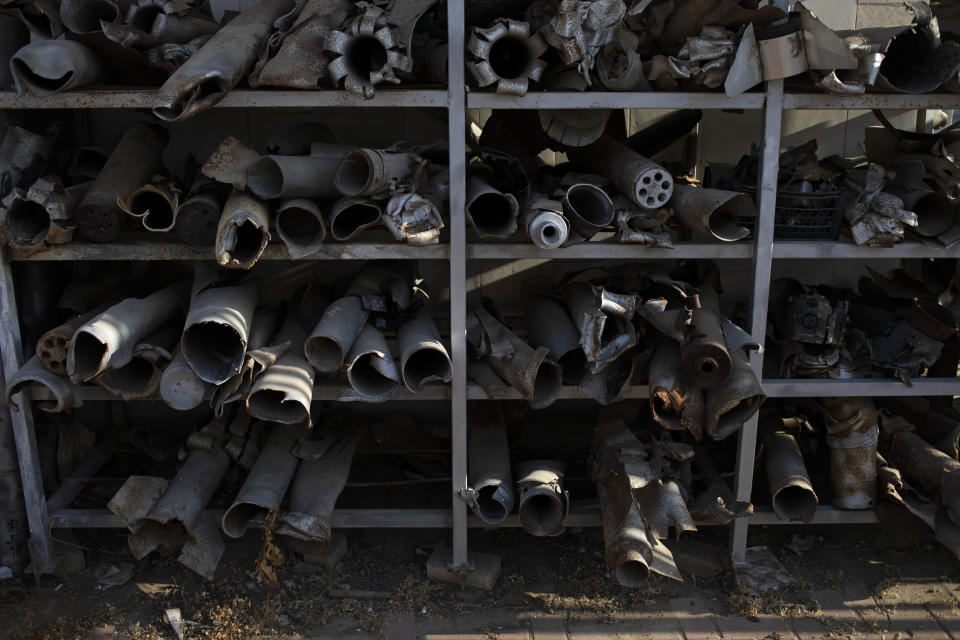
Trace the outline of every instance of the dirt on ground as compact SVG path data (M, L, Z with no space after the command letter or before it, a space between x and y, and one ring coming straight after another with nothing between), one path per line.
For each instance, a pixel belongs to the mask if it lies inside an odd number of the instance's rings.
M426 560L433 548L446 542L443 531L340 531L348 540L348 552L333 570L305 562L286 550L273 586L257 580L256 564L262 548L262 534L256 533L229 544L213 581L208 581L179 565L174 558L155 553L138 563L127 553L125 536L118 531L84 531L73 542L84 549L86 568L67 576L45 576L37 586L31 576L0 582L0 632L11 638L50 639L88 638L96 625L113 625L119 638L138 640L170 639L176 637L163 616L164 609L179 607L190 639L279 638L358 632L383 633L383 618L392 613L409 613L426 618L458 618L495 638L497 629L508 627L526 612L560 613L570 619L615 622L634 612L657 612L669 599L692 598L717 602L720 615L818 616L821 612L814 591L865 585L881 603L895 603L899 591L927 581L960 582L960 562L936 543L898 550L875 528L825 528L757 527L749 544L767 546L795 579L794 586L756 596L743 593L729 569L710 577L687 574L684 583L653 577L643 588L627 589L615 584L605 564L599 529L572 530L556 538L534 538L519 530L471 531L471 548L501 555L503 570L493 591L483 592L430 581L426 576ZM727 530L714 527L689 536L720 549L726 548ZM102 577L108 565L123 569L132 564L132 577L121 586L105 586ZM346 591L384 591L375 598L342 597ZM710 562L698 564L700 572L709 572Z

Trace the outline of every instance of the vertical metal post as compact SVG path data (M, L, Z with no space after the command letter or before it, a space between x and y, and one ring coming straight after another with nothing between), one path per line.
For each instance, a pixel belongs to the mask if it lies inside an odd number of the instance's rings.
M464 0L448 0L448 127L450 194L449 212L450 224L450 328L453 372L451 384L452 516L453 531L452 558L453 569L468 566L467 531L467 506L460 493L467 488L467 450L466 299L465 196L466 176L465 131L466 114L464 74L465 18Z
M760 168L753 268L754 276L751 299L751 334L761 346L765 344L769 290L772 266L773 241L783 109L783 80L767 81L767 90L763 114L763 144ZM758 418L755 414L741 429L739 436L735 490L736 500L747 501L751 498L757 437ZM749 519L739 518L733 521L730 546L731 560L735 566L745 564L745 553ZM757 376L762 380L763 351L753 355L751 363Z
M23 391L20 400L20 411L10 411L10 419L16 446L30 537L28 544L35 574L52 573L56 566L56 559L49 533L49 517L40 468L39 454L35 434L31 401L28 392ZM21 336L12 272L7 249L0 245L0 349L5 379L10 381L23 363Z

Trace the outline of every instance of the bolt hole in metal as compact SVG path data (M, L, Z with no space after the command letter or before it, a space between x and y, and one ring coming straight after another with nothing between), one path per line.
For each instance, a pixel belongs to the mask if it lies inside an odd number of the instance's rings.
M470 215L474 223L481 232L491 235L501 236L507 233L514 227L514 210L509 199L498 193L484 193L474 199L470 206Z
M711 359L706 359L701 362L700 368L703 373L708 374L713 373L717 368L717 362Z
M281 212L277 218L277 225L279 230L296 245L307 245L314 241L320 234L322 230L322 223L313 213L297 207L289 207Z
M488 61L493 71L498 77L506 79L517 79L525 76L532 60L532 56L525 39L517 36L507 35L497 40L491 45L488 56Z
M380 70L387 62L388 55L386 48L373 36L359 36L351 39L347 46L344 56L347 67L354 76L367 77L373 72Z

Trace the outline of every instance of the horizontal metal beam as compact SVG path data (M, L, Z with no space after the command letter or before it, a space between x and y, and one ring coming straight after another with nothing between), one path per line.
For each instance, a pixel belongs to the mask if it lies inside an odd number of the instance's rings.
M828 241L775 241L773 247L773 258L778 259L828 259L832 260L863 259L939 258L960 258L960 243L947 249L928 246L920 242L909 242L899 243L889 247L880 247L858 246L848 242Z
M856 96L839 96L822 93L784 94L784 109L820 110L865 109L955 109L960 108L960 94L897 94L873 93Z
M809 379L763 380L762 387L767 396L773 398L809 397L914 396L960 395L960 378L917 378L912 380L910 387L897 379Z
M505 387L503 394L494 398L489 398L481 387L475 384L468 384L467 391L467 397L471 400L486 400L490 399L501 400L518 400L523 398L518 391L511 387ZM559 400L590 399L590 397L583 393L575 386L564 385L560 390L558 397ZM649 389L647 385L633 385L624 398L637 399L649 398Z
M41 252L28 256L20 252L12 252L11 261L63 261L92 260L115 261L128 260L145 261L149 260L162 261L182 260L187 261L216 260L211 246L192 246L179 243L135 241L104 244L90 244L78 243L55 246ZM412 246L401 243L326 243L317 254L305 260L384 259L446 259L450 253L447 245ZM270 244L264 252L260 260L291 260L284 244Z
M327 90L315 91L285 90L278 91L258 90L233 90L214 106L220 108L376 108L426 107L447 108L447 90L426 90L406 88L392 90L378 88L374 97L368 100L348 92ZM19 95L15 92L0 92L0 109L92 109L99 108L112 109L151 108L157 103L156 90L134 89L86 89L88 90L63 92L43 97Z
M629 108L644 109L658 108L667 109L692 108L711 109L762 109L765 98L765 93L746 93L731 99L721 92L530 92L523 96L517 96L483 92L472 92L467 94L467 108L507 109L590 109L594 108L611 109L625 109Z
M449 528L452 522L449 509L339 509L334 511L332 524L333 528ZM105 509L64 509L54 511L49 515L53 528L120 528L124 526L114 514ZM224 510L209 510L219 521L224 514Z
M875 524L879 522L875 513L872 509L864 510L846 510L838 509L828 506L819 506L811 523L803 523L796 521L789 521L781 520L770 508L759 508L753 515L749 517L750 525L792 525L796 526L805 524L820 525L849 524Z
M328 385L315 386L313 393L313 401L361 402L352 387L341 385ZM391 399L392 401L431 400L446 400L450 398L450 391L449 386L435 385L427 385L417 395L402 387ZM99 401L120 400L101 387L94 385L81 386L80 395L83 400ZM53 396L47 389L33 384L29 388L32 400L52 400ZM145 400L161 401L159 395Z
M753 245L749 243L678 243L673 249L653 248L642 245L601 242L586 242L556 249L542 249L530 243L472 243L467 245L467 258L474 259L608 259L614 260L671 259L749 259L752 255Z

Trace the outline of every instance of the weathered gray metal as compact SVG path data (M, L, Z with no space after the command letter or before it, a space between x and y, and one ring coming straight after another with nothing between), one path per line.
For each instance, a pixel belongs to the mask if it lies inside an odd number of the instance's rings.
M681 368L684 376L692 385L701 389L715 389L724 383L730 374L732 367L732 358L726 346L719 316L713 310L706 308L698 308L693 310L680 345Z
M171 75L159 90L153 109L154 114L163 120L176 121L190 117L216 104L249 72L257 58L262 41L269 35L274 21L293 7L293 0L261 0L222 27L184 64Z
M298 198L283 201L278 205L275 218L275 222L277 233L286 246L291 259L301 259L318 253L322 247L326 234L326 229L320 207L313 200Z
M380 149L357 148L347 151L336 166L334 181L336 189L341 195L349 197L374 197L408 190L414 186L410 180L425 167L426 161L416 154Z
M615 214L614 206L610 198L603 189L593 184L587 183L576 183L567 188L562 200L563 211L576 233L585 240L589 240L598 232L607 228L613 223Z
M571 319L562 303L556 298L541 294L527 295L524 302L524 314L527 330L527 340L533 348L544 347L548 349L549 356L562 367L563 381L568 384L578 384L586 372L586 358L580 343L580 331Z
M228 136L206 160L201 169L201 173L209 179L222 183L232 185L235 189L242 190L246 188L248 179L248 170L261 159L261 155L256 151L233 136Z
M60 4L60 16L65 27L76 34L92 34L101 32L101 21L109 23L118 21L120 17L120 9L113 0L62 0Z
M226 200L219 220L215 245L215 252L219 265L235 269L249 269L259 260L271 237L269 229L270 223L270 213L266 203L253 196L236 191Z
M333 204L330 214L330 226L331 234L335 240L344 241L351 239L363 230L377 224L381 219L382 214L381 205L376 201L368 199L341 198Z
M537 246L544 249L558 248L567 242L570 230L569 223L562 213L562 204L557 201L541 197L531 199L531 203L523 214L522 223L523 228L530 240Z
M18 93L35 96L47 96L63 91L108 80L111 74L104 61L91 49L82 43L71 40L40 40L21 47L10 59L10 67Z
M18 126L10 125L5 132L0 147L0 197L5 196L16 187L27 188L36 180L51 155L57 137L58 129L53 128L43 135Z
M336 198L339 194L334 181L339 161L349 152L350 148L337 145L313 145L319 155L319 148L324 150L324 155L296 156L284 156L274 155L264 156L247 168L247 187L255 194L264 199L283 198Z
M496 84L496 92L501 94L522 95L526 94L530 80L538 81L547 65L540 57L546 52L547 46L540 34L531 31L529 23L500 18L490 28L473 27L471 36L467 44L467 50L475 59L467 62L467 66L479 86L484 87Z
M200 405L209 388L208 384L200 379L186 361L178 344L171 360L164 369L161 376L159 390L161 397L166 404L177 411L187 411L195 408Z
M490 183L493 176L475 172L467 179L466 190L466 206L465 213L467 221L480 238L509 238L516 231L519 206L513 194L501 192Z
M706 432L716 440L722 439L739 430L745 422L755 414L766 397L749 361L749 351L758 350L759 346L751 336L729 321L722 321L723 338L731 357L731 371L725 382L718 388L709 390L705 393L706 419Z
M111 148L100 146L86 146L78 149L67 171L67 175L74 178L80 178L84 179L95 180L106 163L110 154Z
M569 494L562 488L566 467L563 462L551 460L535 460L518 464L516 474L516 486L519 497L518 510L520 524L528 533L539 537L560 535L564 529L563 522L569 510Z
M93 380L116 398L127 401L147 399L156 395L159 390L162 372L166 363L171 360L180 335L180 327L168 324L153 332L135 346L131 360L127 364L104 371Z
M52 396L52 400L32 400L30 404L45 412L54 413L60 413L82 405L82 395L79 387L64 376L65 371L58 374L45 369L35 354L10 379L6 387L6 394L7 404L13 411L20 411L20 406L14 401L14 396L29 386L38 385L46 389Z
M52 176L37 179L26 191L16 188L0 201L0 237L12 247L30 254L44 250L48 245L57 245L69 243L73 239L74 227L71 216L76 203L72 196L63 189L56 177Z
M666 169L632 150L623 144L608 136L604 135L591 145L577 149L574 155L577 163L607 178L619 192L628 197L636 204L645 209L657 209L666 205L670 199L674 188L672 176Z
M771 429L764 431L763 440L766 470L773 510L780 519L789 521L798 520L808 523L812 522L817 510L819 502L809 477L802 455L795 437L791 430ZM782 426L789 428L788 423Z
M687 228L723 241L735 241L748 237L750 230L742 225L738 220L756 217L756 210L753 200L748 194L686 185L675 185L669 205L673 211L673 217Z
M588 370L595 373L619 357L637 344L637 336L631 321L637 302L633 296L620 296L628 300L626 308L618 308L615 304L608 306L612 299L606 290L581 281L573 281L563 289L564 300L571 317L580 332L580 343L586 358Z
M904 208L917 216L917 225L914 229L916 233L926 237L938 236L953 226L956 216L954 204L950 199L941 193L923 190L917 190L909 192L903 196Z
M10 60L19 49L29 43L30 35L26 26L14 16L0 13L0 90L9 90L15 88L14 76L10 68Z
M129 298L111 307L77 330L71 339L67 357L67 372L74 383L90 380L107 369L116 369L129 363L133 357L133 350L144 338L183 312L186 303L189 285L185 280L156 291L143 299Z
M175 181L171 179L162 179L152 181L137 188L125 198L117 196L117 204L124 211L141 222L146 230L154 232L166 232L172 230L175 225L179 202L180 190Z
M468 467L469 471L468 486L466 498L475 514L487 524L498 524L504 521L514 507L514 489L511 473L509 447L505 426L501 424L475 424L471 429L468 447Z
M331 29L335 29L345 19L350 7L340 0L307 0L290 29L276 32L270 36L250 77L250 86L271 86L307 89L317 89L328 75L329 58L324 49L327 33Z
M255 380L246 399L246 409L251 416L269 422L288 424L297 424L304 423L309 426L315 372L304 356L304 343L307 335L300 325L296 314L290 312L274 340L278 343L290 343L283 355L265 369Z
M67 374L66 364L69 343L77 329L84 325L105 310L108 305L100 305L88 312L79 314L43 334L38 341L36 347L36 355L44 368L51 372L62 376Z
M437 205L431 200L414 193L406 193L390 197L381 217L382 222L395 239L403 241L412 246L423 246L439 243L440 230L445 226Z
M259 300L259 282L254 279L247 279L232 285L218 283L216 275L212 270L198 266L193 286L192 298L186 320L181 346L185 359L201 379L212 384L221 384L239 372L243 363L255 309Z
M428 310L424 309L398 328L396 340L400 356L400 369L404 384L412 393L419 393L424 384L436 381L449 383L452 373L452 367L449 354L441 341L436 325Z
M77 207L75 214L79 233L88 240L95 242L109 242L116 238L126 216L118 204L118 198L125 198L136 189L149 181L151 177L160 172L160 155L168 140L168 133L158 126L135 123L128 126L86 195Z
M386 401L396 393L399 388L401 377L386 339L381 331L367 322L356 337L346 359L348 381L361 400L376 403Z
M328 373L336 371L342 366L360 332L365 325L369 312L363 308L360 297L355 296L347 296L334 301L324 312L319 322L305 343L304 352L308 360L318 371Z
M876 458L878 446L879 429L877 411L871 398L821 398L820 403L824 413L824 421L827 431L827 442L830 452L830 470L833 489L831 502L834 507L844 509L869 509L875 505L877 494L877 471Z
M221 417L227 404L246 399L255 380L268 367L286 352L288 344L273 344L272 340L282 318L279 309L260 309L254 314L240 371L215 388L210 404L216 417Z
M175 230L179 239L189 245L209 246L215 244L218 223L228 191L225 186L201 176L194 181L184 199L180 201L176 213Z
M703 438L706 419L706 408L702 390L694 386L682 373L679 345L671 340L660 338L657 342L650 361L649 383L650 409L653 419L664 428L672 430L688 430L697 441Z

